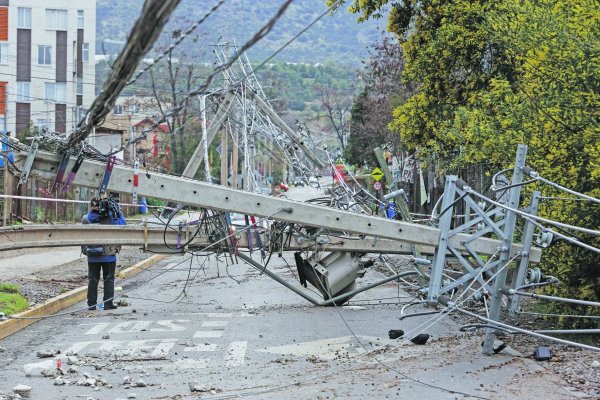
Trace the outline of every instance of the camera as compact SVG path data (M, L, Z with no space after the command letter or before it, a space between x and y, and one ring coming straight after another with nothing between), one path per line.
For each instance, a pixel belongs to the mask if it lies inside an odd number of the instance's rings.
M102 216L118 217L120 211L119 198L118 193L109 193L108 197L100 199L99 204L99 209L98 213Z

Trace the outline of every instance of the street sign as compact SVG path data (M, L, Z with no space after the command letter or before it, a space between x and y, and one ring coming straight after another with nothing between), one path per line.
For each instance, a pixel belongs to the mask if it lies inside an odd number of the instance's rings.
M376 192L377 191L381 190L382 186L381 182L377 181L376 180L373 184L373 188Z
M371 175L375 181L380 181L384 175L384 172L380 169L376 167L372 172Z

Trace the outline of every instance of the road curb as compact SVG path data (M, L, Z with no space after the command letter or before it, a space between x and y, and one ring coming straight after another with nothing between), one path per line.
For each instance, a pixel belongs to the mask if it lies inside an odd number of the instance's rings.
M28 310L19 313L13 316L27 319L10 319L0 322L0 339L7 337L28 326L38 321L40 317L56 313L70 306L86 299L87 295L87 286L83 286L64 293ZM156 254L143 261L117 273L117 279L126 279L134 276L167 257L169 255Z

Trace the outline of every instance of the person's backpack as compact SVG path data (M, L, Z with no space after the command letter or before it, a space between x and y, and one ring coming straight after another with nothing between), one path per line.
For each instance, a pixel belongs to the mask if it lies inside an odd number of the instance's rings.
M81 251L84 255L92 257L98 257L106 255L104 246L81 246Z
M92 245L90 246L81 246L81 250L82 254L91 257L99 257L104 256L115 255L120 252L121 246L119 245ZM112 221L110 217L106 217L101 220L100 224L107 225L111 225ZM85 215L82 219L82 224L89 224L90 222Z
M82 254L87 256L94 257L98 257L111 255L115 255L119 253L121 246L117 245L108 245L104 246L96 245L91 246L81 246L81 250Z

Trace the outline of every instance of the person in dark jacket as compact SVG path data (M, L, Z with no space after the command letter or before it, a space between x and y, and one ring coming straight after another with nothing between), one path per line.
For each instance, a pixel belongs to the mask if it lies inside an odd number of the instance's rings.
M88 258L88 279L87 302L89 310L94 310L98 304L97 299L98 286L100 278L100 272L102 271L104 286L103 301L105 311L118 308L113 302L114 296L114 288L117 254L120 250L120 246L108 245L92 245L82 247L82 251ZM118 202L114 198L102 200L102 211L101 208L101 200L95 197L90 200L90 212L82 218L82 224L89 224L126 225L125 219L120 209Z

